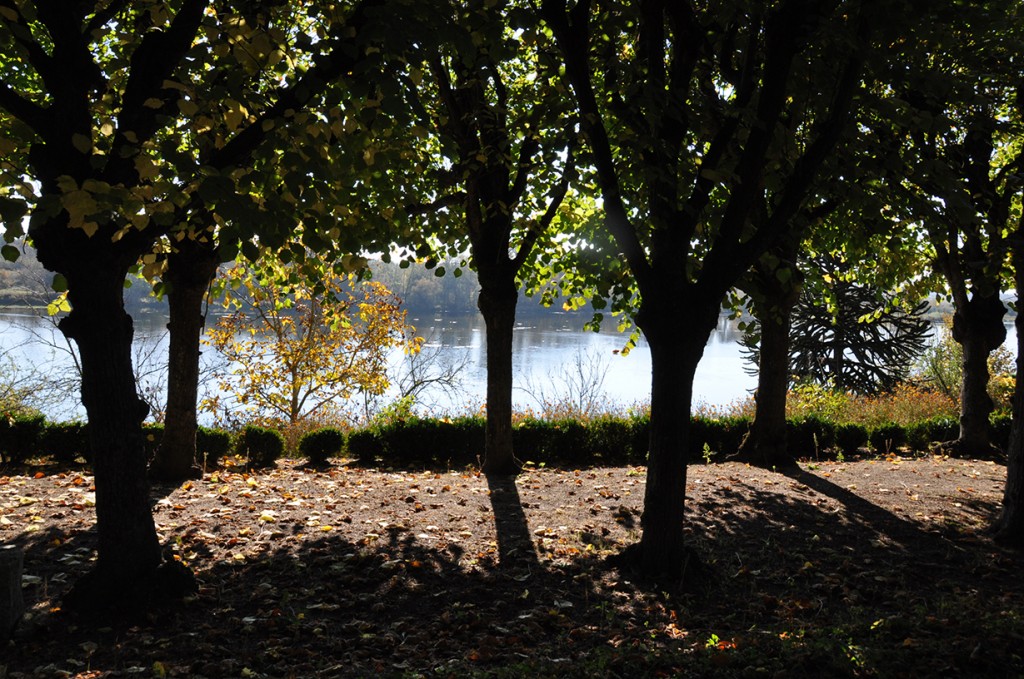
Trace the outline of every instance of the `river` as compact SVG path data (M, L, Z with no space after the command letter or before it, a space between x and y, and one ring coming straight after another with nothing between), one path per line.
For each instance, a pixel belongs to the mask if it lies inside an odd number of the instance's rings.
M514 402L519 409L542 407L542 402L595 393L612 405L625 406L647 402L650 393L651 367L650 350L643 338L627 356L620 353L627 338L610 327L597 333L582 330L583 315L554 313L517 322L514 338ZM437 389L420 396L421 407L436 413L464 411L482 406L486 389L484 325L479 315L455 318L409 318L420 336L425 337L424 356L436 356L438 363L459 366L457 390L447 392ZM73 360L67 344L50 319L33 310L0 312L0 349L6 374L26 375L33 371L52 379L74 375ZM707 345L695 377L694 402L719 407L749 396L756 384L756 378L748 373L738 342L740 334L735 322L722 317ZM136 320L135 362L143 385L158 392L163 386L167 346L166 319L158 314L141 314ZM40 408L54 420L84 416L75 391L65 388L62 398L52 398ZM407 370L409 359L398 351L390 357L396 376ZM1016 342L1013 324L1008 324L1007 346L1013 351ZM213 350L205 349L204 360L209 366Z

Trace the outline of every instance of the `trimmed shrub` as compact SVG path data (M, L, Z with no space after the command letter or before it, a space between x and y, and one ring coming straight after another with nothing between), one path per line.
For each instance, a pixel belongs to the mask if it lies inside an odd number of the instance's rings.
M237 443L236 452L240 455L248 457L250 468L264 468L273 466L282 455L284 451L284 437L280 432L274 429L265 428L252 425L248 425L242 431Z
M21 414L12 416L0 416L0 452L8 463L22 463L31 456L40 454L41 435L45 425L45 419L43 415L37 414Z
M852 424L849 423L837 425L835 429L835 447L844 455L854 455L861 447L865 447L869 441L869 433L866 427L858 424Z
M998 413L991 416L990 421L990 436L992 444L1004 452L1008 450L1012 421L1012 416L1007 413Z
M371 465L375 463L377 458L382 456L384 452L384 447L376 429L364 429L351 432L346 439L346 447L348 455L355 458L362 464Z
M152 423L153 424L143 424L144 448L147 459L152 459L155 455L162 441L164 430L164 424Z
M345 444L345 435L337 429L331 428L322 428L307 433L302 436L299 443L299 451L302 456L308 459L309 463L316 465L322 465L326 463L329 457L340 454Z
M201 465L205 459L206 466L211 467L216 466L231 452L232 440L231 434L227 431L200 426L197 430L196 437L196 452L197 460Z
M66 422L64 423L46 423L41 434L40 453L44 455L48 455L56 462L64 464L72 464L80 457L87 460L91 458L89 447L87 424L83 422Z
M629 464L635 457L632 447L634 439L633 422L627 419L604 415L590 420L587 425L587 440L586 445L590 459L597 463L611 465L622 465Z
M869 439L872 448L879 453L886 454L894 452L899 448L906 445L908 439L906 429L899 425L890 423L878 426L871 431Z
M834 447L836 439L836 428L834 423L820 418L814 415L809 415L802 418L787 421L787 445L794 457L807 456L818 456L821 452Z

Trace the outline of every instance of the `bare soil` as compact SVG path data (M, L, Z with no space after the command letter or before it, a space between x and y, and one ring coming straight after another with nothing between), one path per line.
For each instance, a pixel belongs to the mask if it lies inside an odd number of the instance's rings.
M60 610L60 596L90 567L95 545L92 478L83 470L24 469L0 479L0 540L24 546L27 617L0 656L0 676L100 677L593 676L883 677L1020 676L1024 673L1024 558L993 545L985 530L999 508L1006 468L994 462L935 458L804 463L792 470L767 470L736 463L694 465L689 470L686 532L703 563L678 585L648 583L616 564L615 555L639 538L645 476L643 468L529 469L513 481L490 481L472 470L410 471L367 469L340 463L322 471L284 460L273 470L253 473L220 470L181 486L154 488L154 516L168 554L189 564L201 583L199 594L176 607L120 624L101 623Z

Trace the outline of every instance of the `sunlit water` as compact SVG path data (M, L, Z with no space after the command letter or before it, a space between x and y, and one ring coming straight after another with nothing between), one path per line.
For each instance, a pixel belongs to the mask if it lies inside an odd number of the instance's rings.
M556 314L518 322L514 337L514 402L519 409L541 407L543 400L551 401L578 393L584 385L591 389L599 383L601 395L611 404L624 407L649 401L651 377L650 350L643 338L626 357L620 353L628 337L608 328L598 333L583 330L584 315ZM425 338L425 353L437 352L440 361L461 365L456 394L435 390L421 395L421 406L435 412L460 412L483 405L486 385L484 325L480 316L453 318L410 318L419 335ZM50 320L30 310L18 313L0 314L0 348L5 354L4 368L58 376L74 371L67 343ZM757 380L744 369L747 365L737 342L739 334L735 324L722 317L706 348L694 381L694 402L719 407L751 395ZM158 315L144 315L136 319L136 367L148 384L162 385L167 348L166 320ZM68 393L61 403L53 403L44 408L47 415L57 419L84 416L76 393ZM398 351L391 356L394 371L399 374L408 358ZM1010 323L1006 345L1013 351L1016 341L1014 328ZM212 349L204 349L205 364L215 359Z

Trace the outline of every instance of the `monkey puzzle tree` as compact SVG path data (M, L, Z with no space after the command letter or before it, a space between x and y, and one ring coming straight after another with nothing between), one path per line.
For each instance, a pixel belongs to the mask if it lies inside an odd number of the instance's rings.
M164 567L150 508L141 425L146 410L136 393L131 364L132 321L123 308L122 293L126 273L167 234L178 240L213 222L229 232L229 249L282 244L296 221L287 205L316 203L305 191L308 177L322 163L333 125L344 126L344 116L337 106L315 116L308 110L338 77L368 68L375 59L368 33L392 3L365 3L355 8L334 3L263 3L240 6L201 0L174 2L0 2L0 140L3 199L0 203L8 241L20 235L23 214L31 212L29 231L41 262L65 283L71 311L59 328L79 346L82 371L82 399L90 421L97 499L98 558L94 570L76 585L72 597L84 605L144 605L157 588L174 579L175 568ZM307 215L308 229L322 248L324 223Z
M779 241L806 202L813 183L848 122L874 24L883 20L893 27L899 16L871 2L779 2L769 6L741 3L610 2L547 0L540 14L559 44L567 81L573 89L603 199L605 223L633 277L640 300L636 321L652 351L651 432L639 564L644 573L683 576L687 552L683 534L686 468L693 376L727 292L758 258Z

